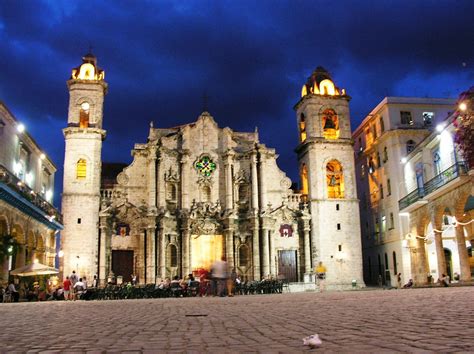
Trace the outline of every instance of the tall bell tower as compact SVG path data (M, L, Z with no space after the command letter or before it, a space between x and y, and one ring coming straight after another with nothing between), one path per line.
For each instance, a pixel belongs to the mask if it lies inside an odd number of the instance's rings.
M358 286L363 286L362 259L359 210L356 188L354 154L352 146L349 107L350 98L343 89L336 87L328 72L323 67L318 67L303 86L299 102L295 105L299 134L299 144L296 149L299 164L302 190L308 201L311 213L311 257L313 270L321 260L327 268L326 284L328 288L339 289L350 287L354 279Z
M105 138L107 132L102 129L104 96L107 92L107 84L104 80L105 73L97 67L97 58L89 53L82 58L84 62L78 67L73 69L71 77L67 82L70 98L69 103L67 127L63 129L65 140L65 152L62 203L62 211L64 219L64 228L62 232L63 272L65 276L70 274L74 269L79 276L86 276L88 280L92 280L94 274L97 274L98 260L98 247L99 243L98 230L100 199L101 171L101 154L102 142Z

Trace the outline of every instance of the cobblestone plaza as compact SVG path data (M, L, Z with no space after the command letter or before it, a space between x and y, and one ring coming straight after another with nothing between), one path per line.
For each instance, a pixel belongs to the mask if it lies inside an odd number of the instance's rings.
M420 351L443 352L468 352L473 350L474 329L472 325L474 288L470 287L314 293L300 293L277 295L238 296L233 298L194 298L94 301L22 303L0 304L0 312L3 324L0 333L1 352L146 352L150 353L161 352L275 352L288 353L313 351L336 352L416 352ZM323 342L321 347L312 350L303 345L302 338L318 332Z

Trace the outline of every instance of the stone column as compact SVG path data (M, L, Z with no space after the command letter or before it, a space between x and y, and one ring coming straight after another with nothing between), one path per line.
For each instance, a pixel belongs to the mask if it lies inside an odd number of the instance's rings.
M232 198L233 194L232 171L233 152L229 151L225 156L224 162L225 172L225 208L226 210L233 209L233 202Z
M305 272L306 274L310 274L312 270L311 265L311 260L310 239L310 232L309 227L307 228L305 224L304 233L304 252Z
M190 273L191 271L190 266L191 268L190 251L190 233L189 228L183 228L182 231L182 267L183 267L182 271L182 275L183 277Z
M471 278L470 270L469 259L466 246L466 241L464 233L464 226L458 223L455 228L456 236L456 240L458 251L460 263L460 272L461 270L460 279L462 281L469 281Z
M165 232L163 227L160 227L159 238L159 263L160 275L162 279L166 279L166 237Z
M151 210L152 209L156 208L156 185L157 181L156 176L156 147L151 147L149 151L148 164L148 206Z
M229 267L231 270L234 266L235 268L234 257L234 230L231 228L229 228L225 230L225 240L226 246L225 244L226 254L226 259Z
M165 206L165 193L164 172L165 174L163 163L163 158L160 156L157 160L156 168L157 186L157 198L156 205L159 206Z
M260 280L261 276L260 271L260 266L259 237L259 227L258 218L255 218L254 220L252 242L253 267L253 279L256 280Z
M99 267L99 272L98 276L99 284L104 287L107 282L107 256L106 251L107 253L107 227L104 225L100 225L100 244Z
M155 282L156 273L155 254L155 225L150 225L147 229L146 235L147 239L147 270L146 268L147 276L147 283L151 284Z
M416 247L416 271L413 276L415 277L414 281L416 285L426 284L428 280L427 276L428 274L428 267L425 246L425 240L422 238L416 237L415 241Z
M256 152L253 152L251 156L251 171L252 193L252 208L254 212L258 212L259 207L258 192L258 184L257 165L257 161Z
M277 275L276 272L275 252L274 251L273 232L273 230L268 230L268 235L269 241L268 239L269 245L268 243L269 253L269 273L274 276Z
M438 275L437 279L441 277L441 274L447 274L446 260L445 257L441 231L435 231L437 230L441 230L441 224L438 224L433 221L434 231L433 229L434 235L434 237L436 252L437 259Z
M268 228L263 227L262 230L262 250L263 254L262 261L262 274L265 278L270 272L270 268L269 249L269 232Z
M260 182L259 188L260 196L260 206L263 211L267 206L266 186L266 171L265 166L266 158L264 153L261 153L260 156L259 174L260 176L259 182Z
M188 176L190 167L189 166L189 156L185 151L182 155L180 162L181 162L181 208L184 209L189 209L189 192L188 192L190 187L188 181Z

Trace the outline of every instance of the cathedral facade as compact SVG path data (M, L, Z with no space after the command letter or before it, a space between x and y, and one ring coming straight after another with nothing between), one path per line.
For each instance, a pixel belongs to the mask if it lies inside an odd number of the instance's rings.
M278 166L276 152L259 141L258 132L236 132L227 127L221 129L209 112L204 112L192 123L170 128L160 128L150 125L147 142L135 145L132 151L133 160L130 165L101 164L101 147L107 133L102 128L104 95L108 92L104 72L98 68L96 58L88 53L79 67L73 70L68 85L70 93L68 127L63 130L66 141L63 202L64 230L62 234L64 256L63 273L69 274L74 270L90 279L96 274L102 284L113 275L127 282L134 273L141 283L154 283L160 278L185 275L204 269L209 270L213 262L223 257L245 280L260 279L267 276L283 277L292 282L308 281L317 262L322 261L328 268L327 287L342 288L350 286L353 280L363 286L358 203L356 195L348 103L351 98L336 87L325 70L319 67L303 87L301 100L295 106L300 139L297 149L302 189L298 191L291 189L292 182Z

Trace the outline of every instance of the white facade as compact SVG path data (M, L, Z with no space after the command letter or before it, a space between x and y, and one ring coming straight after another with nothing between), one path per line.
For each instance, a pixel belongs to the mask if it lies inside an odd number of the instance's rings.
M360 204L362 241L364 258L364 275L366 283L377 284L380 276L382 282L389 286L396 286L396 274L401 272L403 284L412 278L410 250L402 244L409 230L409 221L406 214L400 213L398 201L410 191L411 186L405 183L402 161L428 134L454 110L454 100L448 99L415 98L405 97L387 97L378 104L356 129L353 134L357 182Z

